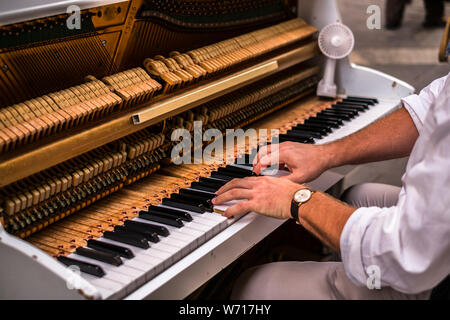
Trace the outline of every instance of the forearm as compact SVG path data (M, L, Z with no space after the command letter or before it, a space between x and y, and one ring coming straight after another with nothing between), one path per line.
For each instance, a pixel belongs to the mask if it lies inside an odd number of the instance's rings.
M346 164L358 164L397 158L403 157L409 155L418 137L418 132L409 114L405 108L401 109L350 136L329 144L323 146L325 152L329 158L329 162L328 166L331 168Z
M350 206L326 194L320 192L316 192L307 203L300 206L299 211L299 220L302 226L314 235L325 244L340 253L340 239L342 231L347 221L356 208Z

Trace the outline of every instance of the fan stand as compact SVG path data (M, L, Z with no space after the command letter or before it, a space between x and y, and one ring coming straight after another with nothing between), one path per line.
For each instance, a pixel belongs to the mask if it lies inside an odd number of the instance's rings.
M327 58L324 72L324 76L322 80L319 82L317 90L317 95L320 96L326 97L335 98L337 94L337 87L334 81L336 65L336 59L328 58Z

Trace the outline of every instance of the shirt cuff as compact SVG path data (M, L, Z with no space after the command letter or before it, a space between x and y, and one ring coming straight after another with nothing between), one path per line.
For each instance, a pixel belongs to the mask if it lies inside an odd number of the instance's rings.
M378 207L366 207L355 210L346 223L342 232L340 240L341 255L346 273L350 280L357 286L366 286L368 277L366 270L366 266L363 257L363 243L365 234L373 219L380 213L382 209Z
M419 96L415 94L401 99L401 101L403 105L410 115L419 133L423 126L423 123L424 119L421 119L420 108L422 108L422 102Z

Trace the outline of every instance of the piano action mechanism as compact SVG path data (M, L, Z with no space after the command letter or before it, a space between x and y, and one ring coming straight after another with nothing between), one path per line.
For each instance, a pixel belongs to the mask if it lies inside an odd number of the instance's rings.
M159 290L168 297L178 297L199 286L210 277L205 275L179 292L167 293L179 274L180 263L196 257L206 263L202 250L215 250L214 240L225 234L239 232L258 221L274 229L279 225L250 214L243 219L225 219L215 212L210 202L214 191L230 179L252 174L248 165L212 164L173 165L170 155L175 142L171 141L172 130L182 128L193 131L195 121L202 121L204 130L215 127L220 130L249 127L280 130L279 140L309 143L323 143L349 133L349 122L357 130L397 107L400 98L413 89L407 85L390 77L342 63L340 84L347 92L356 95L331 101L318 99L314 94L321 63L315 36L318 29L305 21L312 21L319 27L338 16L334 1L319 1L314 6L289 0L243 0L217 1L133 0L100 2L89 7L80 2L81 29L68 29L66 23L69 16L59 2L47 1L39 12L53 13L39 15L23 8L0 15L6 22L1 26L0 71L0 251L2 258L0 266L0 297L144 298ZM235 158L248 163L253 150L247 145L236 149ZM331 18L311 19L324 9L331 11ZM75 267L77 281L68 286L66 281L75 275L64 267ZM379 86L371 92L363 85L375 79ZM264 143L273 138L269 135L257 143ZM221 266L211 266L213 275ZM40 286L50 286L44 294ZM352 76L361 81L355 86ZM378 98L361 98L362 94Z

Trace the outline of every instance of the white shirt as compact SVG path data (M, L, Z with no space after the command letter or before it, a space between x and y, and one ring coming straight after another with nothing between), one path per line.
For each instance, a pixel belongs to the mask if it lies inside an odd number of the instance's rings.
M397 205L389 208L370 207L357 209L351 216L344 227L340 240L342 257L347 275L356 285L365 286L377 266L380 273L381 286L389 286L401 292L413 294L432 289L450 273L450 79L449 75L436 80L417 95L413 95L401 100L410 114L419 132L419 137L411 153L405 174L402 178L402 187Z

